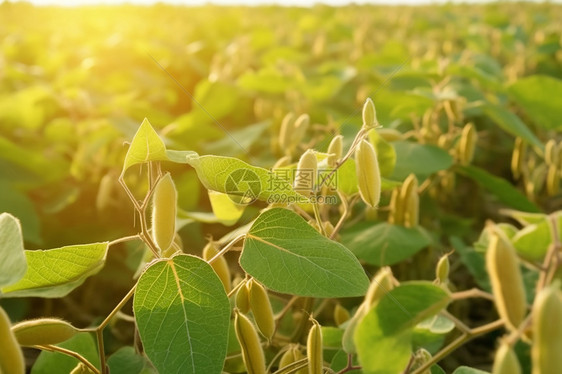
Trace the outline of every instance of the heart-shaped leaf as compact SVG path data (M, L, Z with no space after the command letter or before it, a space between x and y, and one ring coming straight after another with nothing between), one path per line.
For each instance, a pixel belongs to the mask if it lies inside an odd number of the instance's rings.
M137 324L146 354L160 373L219 374L222 370L227 348L230 306L221 281L208 263L197 257L186 255L180 255L154 263L141 275L135 293L133 306Z
M256 219L246 236L240 262L244 270L272 290L295 295L317 297L347 297L364 295L370 282L356 257L344 246L323 236L307 223L302 217L287 209L275 208L263 213Z

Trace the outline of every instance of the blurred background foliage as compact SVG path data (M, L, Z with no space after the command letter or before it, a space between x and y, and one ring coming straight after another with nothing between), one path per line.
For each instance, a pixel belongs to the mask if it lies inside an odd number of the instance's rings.
M270 168L281 155L277 141L280 123L287 112L310 114L311 125L299 152L311 147L324 152L334 133L343 133L348 145L361 125L361 107L368 96L374 100L380 125L397 130L421 144L433 144L452 154L461 128L471 121L480 135L473 164L479 169L460 169L433 179L421 202L421 223L436 240L433 251L398 264L396 269L398 279L433 279L433 266L438 256L454 247L462 254L454 266L452 281L464 290L475 283L467 269L474 265L462 249L473 244L488 219L505 220L498 211L506 207L550 213L562 207L560 193L545 193L541 165L546 141L561 140L562 120L562 6L553 4L504 3L484 5L402 6L364 6L293 8L273 6L249 7L106 6L62 8L3 2L0 7L0 209L20 218L27 249L52 248L65 245L109 240L136 233L132 205L116 181L130 140L145 116L162 135L168 148L238 157L254 165ZM131 278L140 260L135 245L121 245L111 251L105 269L63 300L3 300L13 317L56 314L84 325L107 313L131 285ZM163 165L172 172L180 193L180 208L188 212L210 212L208 196L189 166ZM202 222L191 216L180 231L186 251L199 254L210 234L217 239L232 229L219 224ZM529 144L533 168L525 180L515 178L509 167L516 135ZM412 171L425 179L424 159L409 158L407 145L396 143L397 162L390 179L401 181ZM475 321L485 319L491 304L483 302L465 310L466 317ZM477 357L478 345L461 349L451 361ZM241 225L256 217L256 206L246 210ZM130 172L128 185L145 183ZM382 206L387 205L390 195L384 194Z

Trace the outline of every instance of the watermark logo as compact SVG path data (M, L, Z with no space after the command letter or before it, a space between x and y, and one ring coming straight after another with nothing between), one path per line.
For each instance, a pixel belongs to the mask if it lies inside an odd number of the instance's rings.
M260 179L256 173L249 169L237 169L229 174L225 182L225 191L233 202L240 204L246 205L251 203L258 199L262 189L262 187Z
M234 203L246 205L256 201L262 192L266 192L268 196L267 203L279 203L284 204L301 203L337 204L337 199L334 195L337 188L337 172L332 169L318 169L315 176L313 170L281 169L277 169L270 173L264 186L256 173L249 169L237 169L230 173L227 178L225 184L225 191ZM292 187L292 183L296 174L299 174L301 179L304 178L306 183L301 182L297 188ZM293 192L307 192L312 190L324 193L306 197L300 194L296 194Z

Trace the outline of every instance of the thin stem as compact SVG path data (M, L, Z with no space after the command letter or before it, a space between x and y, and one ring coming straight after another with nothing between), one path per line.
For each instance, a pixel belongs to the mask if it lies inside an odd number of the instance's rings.
M347 357L347 366L336 373L339 374L343 374L349 371L354 370L359 370L363 368L360 366L353 366L352 361L352 354L348 354Z
M473 288L468 290L452 293L451 296L453 300L459 300L469 298L482 298L487 299L494 302L494 298L492 294L488 293L477 288Z
M461 346L465 344L468 341L480 335L485 334L503 326L504 323L501 319L476 328L470 329L469 333L464 333L440 351L428 361L421 366L416 369L412 374L420 374Z
M85 365L93 372L96 374L100 374L100 371L91 363L84 357L78 353L64 348L53 345L38 345L33 347L43 350L53 352L58 352L73 357L77 359Z
M115 315L129 300L134 294L136 287L136 283L131 289L104 320L95 330L96 335L97 339L101 366L102 370L102 374L106 374L108 373L106 365L106 361L104 349L103 330Z
M299 297L300 296L292 296L292 297L287 303L284 307L275 317L276 320L280 321L284 316L290 309L295 302L298 301Z
M245 234L241 234L235 238L223 248L214 256L207 263L211 264L215 261L234 246L235 243L242 239L247 235Z
M331 235L330 234L330 239L334 239L343 225L348 216L350 212L349 205L349 203L346 196L345 196L339 191L337 191L338 196L339 196L343 206L344 211L341 216L336 225Z
M326 234L323 223L321 219L321 218L317 202L316 201L311 205L313 205L313 209L315 217L315 219L319 227L320 233L324 236L326 236Z
M451 320L460 331L464 333L470 333L470 328L464 323L453 315L448 312L449 311L443 310L441 313L443 316Z
M137 234L135 235L133 235L116 239L108 243L108 246L110 246L123 242L131 241L139 239L141 239L139 235Z

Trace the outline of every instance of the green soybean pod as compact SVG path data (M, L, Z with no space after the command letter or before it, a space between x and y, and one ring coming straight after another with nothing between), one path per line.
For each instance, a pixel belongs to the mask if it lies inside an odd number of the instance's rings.
M309 332L307 340L307 356L309 364L309 374L322 374L323 370L323 340L321 327L316 320L312 319L313 324Z
M79 330L66 321L55 318L40 318L38 319L23 321L14 325L11 329L20 345L25 346L42 345L57 344L65 341L71 338L77 334Z
M533 345L532 343L531 354L533 366L532 374L557 374L562 373L562 296L557 286L552 285L540 291L536 297L534 303L532 313Z
M234 323L236 335L242 351L242 357L248 374L266 374L265 357L256 329L250 320L245 316L235 309L235 319Z
M8 316L4 310L0 307L0 340L1 344L0 351L0 373L7 374L25 374L25 363L22 351L11 328L11 324Z
M171 245L173 241L175 233L175 225L177 205L177 191L170 174L166 173L160 180L156 186L153 193L152 227L154 240L161 251L167 250Z
M378 162L376 152L372 144L366 140L362 140L357 147L355 151L356 171L358 182L359 193L363 201L370 207L377 207L380 200L381 188L381 176Z

